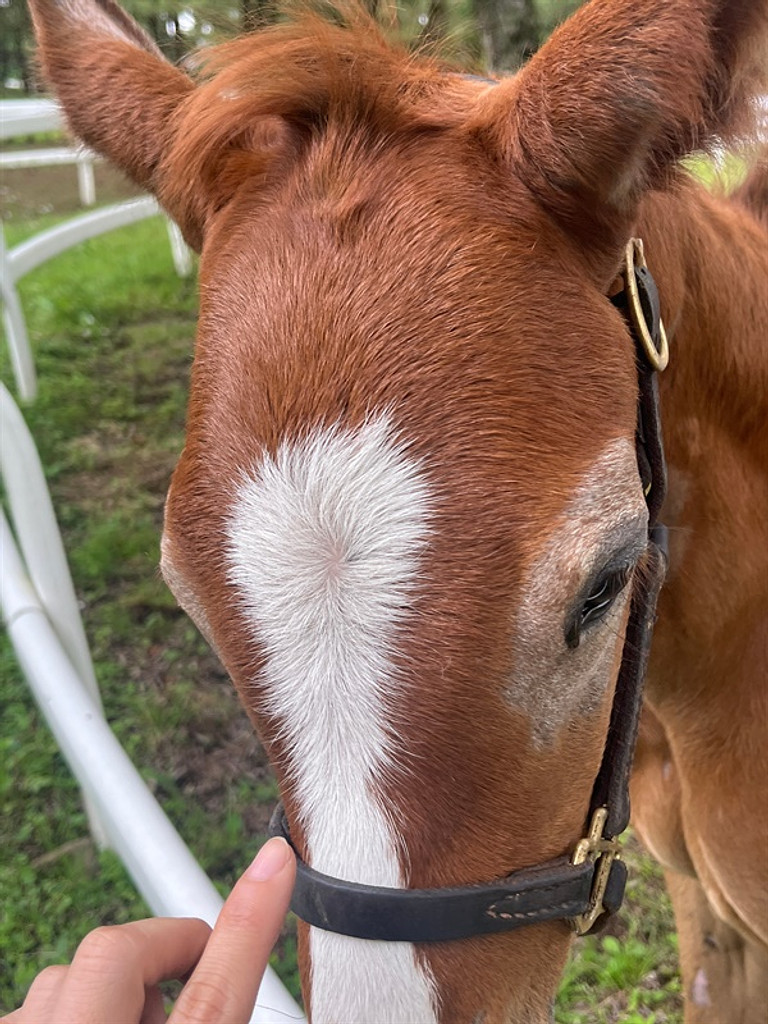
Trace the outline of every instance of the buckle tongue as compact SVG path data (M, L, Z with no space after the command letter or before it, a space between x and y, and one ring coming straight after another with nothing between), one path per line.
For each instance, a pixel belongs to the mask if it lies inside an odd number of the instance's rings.
M578 841L570 860L573 865L578 865L590 860L595 866L592 888L588 908L581 914L569 919L572 927L577 935L585 935L591 930L597 920L607 909L603 902L613 862L620 859L621 851L617 838L605 838L603 832L608 815L607 807L599 807L592 815L587 836Z

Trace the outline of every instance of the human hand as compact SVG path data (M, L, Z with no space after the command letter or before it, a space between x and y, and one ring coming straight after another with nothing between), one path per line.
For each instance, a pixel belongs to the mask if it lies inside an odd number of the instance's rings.
M275 838L267 842L233 889L213 930L198 919L155 918L96 929L83 939L70 966L49 966L36 977L21 1008L2 1018L1 1024L163 1024L166 1019L159 982L175 978L184 980L192 972L168 1020L174 1024L247 1024L255 1002L259 984L286 913L295 878L295 856L284 839Z

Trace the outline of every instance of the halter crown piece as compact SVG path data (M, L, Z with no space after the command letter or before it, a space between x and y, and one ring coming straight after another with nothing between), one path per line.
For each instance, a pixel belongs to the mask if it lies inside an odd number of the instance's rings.
M397 889L352 883L316 872L297 856L297 878L290 909L309 925L359 938L415 942L445 941L510 930L551 920L566 919L578 935L599 929L622 902L627 874L617 838L629 823L629 778L634 752L657 599L666 570L666 529L656 522L666 491L666 469L661 432L657 375L668 363L668 345L661 318L658 290L645 262L642 241L633 238L626 247L622 271L623 289L610 300L624 315L636 345L638 378L637 459L650 519L646 569L633 588L624 646L602 761L593 789L586 835L577 843L572 854L514 872L502 879L487 884L429 889ZM269 833L283 837L293 846L283 807L279 803L273 815Z

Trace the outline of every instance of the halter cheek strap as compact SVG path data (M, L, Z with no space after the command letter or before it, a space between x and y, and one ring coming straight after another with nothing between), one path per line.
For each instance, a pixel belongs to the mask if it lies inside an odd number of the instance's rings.
M297 877L291 907L298 917L310 925L359 938L411 942L445 941L517 929L526 925L565 918L579 935L597 929L622 903L626 874L617 838L629 822L629 779L636 740L657 599L666 569L666 529L656 523L666 493L666 467L663 452L656 373L665 367L668 356L657 289L644 260L642 243L634 238L626 248L623 270L623 289L610 299L623 313L636 344L638 371L637 459L649 514L649 542L645 563L632 593L629 618L603 758L592 792L587 835L577 843L574 854L515 872L490 884L432 889L397 889L356 884L318 873L297 856ZM277 805L269 830L293 844L282 805Z

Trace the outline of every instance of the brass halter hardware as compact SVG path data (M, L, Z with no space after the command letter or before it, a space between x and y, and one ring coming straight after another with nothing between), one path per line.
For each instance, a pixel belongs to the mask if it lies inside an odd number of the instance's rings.
M632 238L625 248L624 263L622 271L628 298L628 310L630 319L650 366L659 373L665 369L669 360L669 352L667 336L663 323L659 318L659 334L658 347L650 333L641 302L634 270L647 267L642 239Z
M591 819L588 834L577 843L571 858L571 863L576 866L588 860L597 864L588 908L584 913L569 919L573 930L579 935L587 934L604 911L603 900L613 860L620 859L621 853L618 840L614 838L610 839L603 836L603 832L608 815L608 810L605 806L596 809Z

